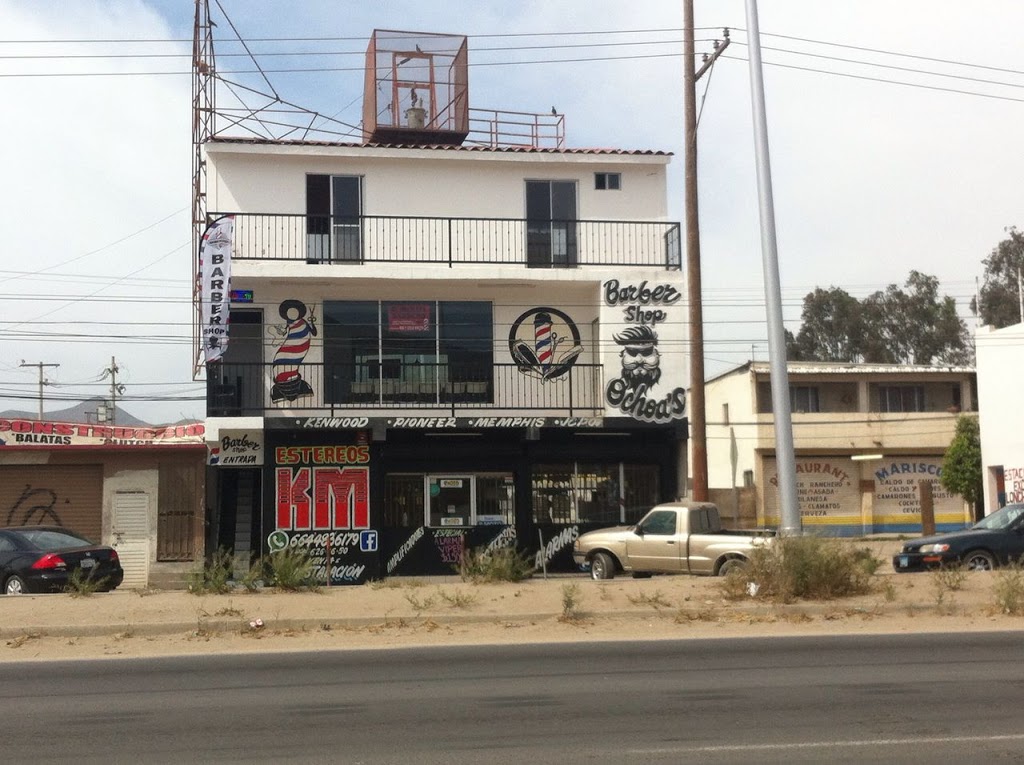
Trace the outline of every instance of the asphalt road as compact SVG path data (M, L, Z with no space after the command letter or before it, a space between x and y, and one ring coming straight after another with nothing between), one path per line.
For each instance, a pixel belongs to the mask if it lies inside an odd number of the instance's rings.
M1024 633L689 641L481 647L5 664L0 665L0 752L4 762L139 763L243 762L475 764L513 763L823 763L1024 762Z

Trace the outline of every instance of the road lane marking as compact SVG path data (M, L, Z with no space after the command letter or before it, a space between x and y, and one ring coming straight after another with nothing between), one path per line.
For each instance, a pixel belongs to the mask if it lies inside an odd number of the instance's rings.
M988 736L953 736L837 741L805 742L770 744L726 745L629 750L627 754L636 755L690 754L713 753L758 752L842 747L897 746L930 744L989 743L1024 740L1024 734L1007 734Z

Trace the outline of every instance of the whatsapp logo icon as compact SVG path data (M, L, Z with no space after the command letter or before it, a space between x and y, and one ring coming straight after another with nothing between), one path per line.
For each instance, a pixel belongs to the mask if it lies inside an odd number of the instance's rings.
M289 537L285 531L276 530L268 536L268 544L270 552L275 552L286 549L288 547Z

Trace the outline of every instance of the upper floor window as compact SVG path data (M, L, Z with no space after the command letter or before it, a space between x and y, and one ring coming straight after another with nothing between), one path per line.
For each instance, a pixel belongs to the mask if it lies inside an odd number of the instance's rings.
M328 400L333 403L369 403L392 402L429 403L460 401L487 402L493 398L493 310L490 302L445 301L325 301L323 317L325 374Z
M311 262L362 262L362 178L358 176L334 176L310 174L306 176L306 194L307 260Z
M571 267L577 264L577 210L576 183L572 181L545 181L526 181L527 255L527 265L531 267Z
M820 413L819 396L818 388L809 386L790 386L791 409L793 412L806 413Z
M621 173L600 172L595 174L595 190L621 190Z
M924 387L917 385L895 385L893 386L879 386L879 411L884 413L913 412L924 412Z

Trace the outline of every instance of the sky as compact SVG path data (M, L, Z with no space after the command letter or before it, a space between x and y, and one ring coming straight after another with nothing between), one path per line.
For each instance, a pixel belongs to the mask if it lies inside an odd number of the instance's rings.
M190 214L192 2L178 0L0 0L0 155L5 180L0 193L0 409L37 410L38 371L34 363L59 364L45 369L44 410L57 411L87 396L108 395L113 364L126 410L153 423L204 416L203 383L192 378ZM1019 180L1024 174L1019 125L1024 114L1024 66L1013 31L1024 27L1024 4L1014 0L900 0L761 0L760 26L781 283L787 328L798 330L802 297L816 287L840 286L859 298L904 280L912 269L935 275L974 329L968 307L985 258L1010 227L1023 225ZM219 70L265 90L235 36L237 29L282 98L354 125L360 119L363 52L374 28L454 33L469 36L471 106L544 113L553 105L565 115L568 145L674 151L669 171L669 219L683 220L682 3L677 0L491 0L485 3L464 0L356 2L352 0L212 0ZM700 211L707 376L768 355L748 63L746 4L743 0L696 0L697 52L708 52L727 26L732 43L698 85Z

